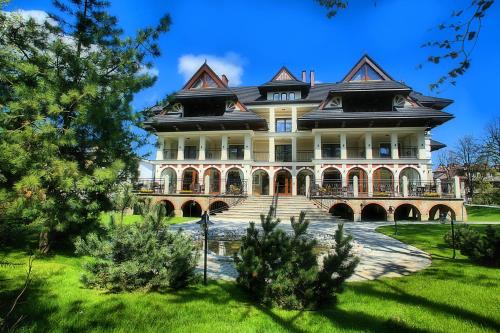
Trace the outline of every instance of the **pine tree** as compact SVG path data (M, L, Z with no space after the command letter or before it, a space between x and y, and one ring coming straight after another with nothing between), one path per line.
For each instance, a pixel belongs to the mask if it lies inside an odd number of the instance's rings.
M169 29L170 21L168 16L163 17L157 27L141 29L135 37L124 37L117 24L117 19L108 13L108 1L93 0L69 0L53 2L61 15L52 15L52 21L42 24L0 10L0 188L1 214L15 218L24 223L37 223L43 227L39 245L47 252L55 231L79 234L91 228L99 219L99 212L113 208L109 193L117 184L135 175L139 158L134 150L145 142L145 137L133 129L142 122L142 115L132 111L131 104L134 94L152 85L156 78L147 73L152 58L159 56L158 38Z

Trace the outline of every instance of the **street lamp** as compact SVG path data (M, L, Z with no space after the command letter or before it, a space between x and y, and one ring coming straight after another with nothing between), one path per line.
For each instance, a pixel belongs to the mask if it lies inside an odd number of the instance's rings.
M204 285L208 284L207 283L207 265L208 245L208 229L209 225L213 225L213 222L210 222L209 217L209 215L206 210L201 217L200 221L196 222L196 223L200 225L204 232Z

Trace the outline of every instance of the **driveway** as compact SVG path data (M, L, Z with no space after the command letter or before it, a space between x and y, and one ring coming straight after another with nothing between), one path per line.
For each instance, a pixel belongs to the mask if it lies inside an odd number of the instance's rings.
M372 280L383 277L399 277L428 267L431 263L430 256L423 251L375 231L377 227L392 224L385 222L353 222L344 224L345 231L353 236L356 242L355 250L361 261L354 274L348 281ZM209 258L209 275L217 279L233 280L236 274L231 262L226 258L211 254ZM209 228L220 233L226 233L243 234L249 223L243 222L234 222L211 220L214 224ZM324 237L333 236L337 227L335 223L329 222L317 222L311 221L309 228L309 233L320 239ZM199 233L200 226L192 222L172 226L176 229L181 228L192 233ZM283 222L278 226L288 232L292 231L290 222ZM202 268L202 260L200 260L200 268Z

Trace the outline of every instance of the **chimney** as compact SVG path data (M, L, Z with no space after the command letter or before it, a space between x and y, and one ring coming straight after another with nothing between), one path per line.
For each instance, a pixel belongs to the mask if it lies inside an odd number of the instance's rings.
M226 85L224 86L228 86L229 81L226 75L224 74L222 74L221 78L222 82Z
M311 87L314 87L315 83L315 74L314 70L311 70L310 73L310 83Z
M302 80L305 84L306 80L306 70L303 70L302 73Z

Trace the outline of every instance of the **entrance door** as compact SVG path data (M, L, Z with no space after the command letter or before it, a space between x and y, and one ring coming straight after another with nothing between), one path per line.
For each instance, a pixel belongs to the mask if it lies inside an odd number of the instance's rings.
M277 172L275 179L275 190L277 191L278 195L291 195L292 183L292 178L291 173L285 170L282 170Z

